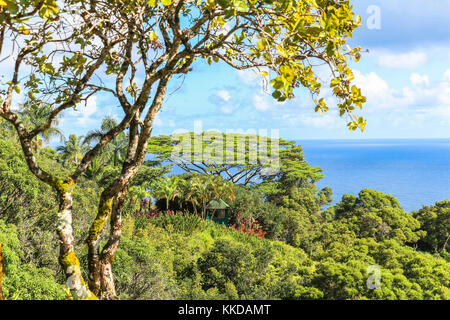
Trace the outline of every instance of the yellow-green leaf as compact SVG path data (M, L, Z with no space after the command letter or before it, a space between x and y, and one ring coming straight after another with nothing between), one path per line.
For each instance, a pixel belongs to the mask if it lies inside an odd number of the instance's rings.
M150 42L151 40L152 42L158 39L158 37L155 31L151 31L149 35Z

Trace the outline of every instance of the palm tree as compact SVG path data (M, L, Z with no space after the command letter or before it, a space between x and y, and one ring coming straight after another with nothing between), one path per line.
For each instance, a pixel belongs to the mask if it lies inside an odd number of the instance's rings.
M234 191L233 186L234 188L234 184L226 180L219 176L211 176L207 176L211 178L209 183L215 197L213 198L218 199L225 200L234 201L235 197Z
M193 206L195 215L198 215L197 208L200 204L199 201L197 184L200 182L199 179L194 179L195 176L187 180L184 180L182 184L182 197L183 197L185 201L189 201L192 205Z
M209 201L213 197L212 190L209 180L210 176L204 175L194 175L187 181L186 188L186 199L192 203L195 209L195 213L197 214L196 206L200 206L202 211L201 215L204 219L206 212L206 206Z
M201 215L204 219L206 216L206 206L211 200L216 199L228 200L233 201L234 199L233 184L225 180L221 176L207 175L195 175L184 182L184 191L183 196L186 201L190 201L194 208L196 215L197 213L197 206L201 207Z
M84 155L88 150L88 146L82 142L82 136L78 137L76 134L71 134L68 139L65 143L65 145L57 147L57 151L61 153L63 162L63 165L67 167L74 166L78 165L81 161Z
M91 162L89 166L84 175L89 179L99 181L103 174L105 170L105 166L107 166L109 161L109 155L105 153L101 153L101 154L94 158Z
M24 109L19 113L22 121L27 129L31 130L46 123L52 111L51 105L40 103L27 103L21 107ZM56 127L59 123L59 119L57 118L52 122L53 126L48 129L41 134L36 135L32 142L36 153L38 154L39 150L42 146L44 142L48 142L53 137L59 137L60 141L64 141L64 136L62 132Z
M111 160L114 166L118 165L124 160L128 144L128 138L125 133L121 132L109 143L105 150L107 153L111 154ZM84 143L90 144L90 143L99 141L100 138L110 130L118 125L116 120L110 116L106 116L103 120L100 130L95 130L88 132L84 140Z
M161 179L159 183L155 185L153 192L155 196L158 200L165 199L166 201L166 209L169 210L169 204L170 200L174 200L177 196L181 195L180 181L181 181L179 177L175 176L171 176L170 178Z

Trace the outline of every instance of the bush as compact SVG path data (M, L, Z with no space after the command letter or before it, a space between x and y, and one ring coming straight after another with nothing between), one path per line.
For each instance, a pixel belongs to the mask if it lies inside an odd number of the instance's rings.
M20 244L17 233L17 228L13 225L4 223L0 218L0 241L3 245L5 275L3 285L3 292L6 299L17 300L39 300L66 299L64 288L65 287L55 282L55 272L46 268L39 268L29 263L24 263L22 259L24 254L20 247Z

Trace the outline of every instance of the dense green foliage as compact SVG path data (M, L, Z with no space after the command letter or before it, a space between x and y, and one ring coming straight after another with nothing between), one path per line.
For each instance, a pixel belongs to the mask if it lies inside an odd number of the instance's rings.
M6 271L6 276L4 280L3 287L4 294L7 299L64 299L65 297L64 286L55 281L56 272L50 269L43 267L38 267L32 263L23 263L26 259L24 252L21 247L21 242L19 241L17 228L13 225L7 224L2 220L0 220L0 241L3 245L4 257L5 255L4 267Z
M28 167L35 177L52 188L52 192L37 193L39 198L56 191L59 207L56 217L52 209L36 209L44 213L37 215L33 209L31 216L51 221L26 230L54 224L60 245L59 260L69 287L68 296L74 299L115 299L117 295L113 284L112 264L121 236L121 218L123 205L130 200L126 208L143 209L139 201L151 196L165 202L168 212L170 201L192 204L191 214L205 216L207 201L229 194L232 201L231 185L222 182L222 176L213 181L203 175L188 177L189 184L181 189L176 178L155 178L164 168L145 168L152 178L141 184L133 180L143 164L147 151L147 145L157 114L161 111L169 90L176 78L190 73L201 59L211 65L220 61L237 70L254 69L271 88L273 98L281 102L294 98L298 86L310 91L316 113L329 111L327 96L332 94L334 107L345 120L350 130L365 129L366 121L357 115L367 100L356 85L350 63L361 58L362 47L351 47L348 41L361 23L361 17L355 14L350 0L261 1L257 0L210 1L134 0L66 0L0 0L0 52L5 55L0 61L6 73L0 83L0 117L14 128ZM288 210L296 210L306 203L309 214L327 198L325 191L315 200L314 178L301 171L312 169L297 157L282 163L283 173L270 182L263 201L274 201L278 207L290 201ZM100 96L119 108L117 123L107 118L100 129L89 132L86 137L70 135L63 145L47 152L55 155L40 155L44 140L61 135L55 127L60 117L83 104L87 107ZM88 281L83 278L76 249L79 241L85 241L88 248ZM250 234L265 236L257 221L237 221ZM15 217L16 211L11 209L12 204L21 194L8 194L6 208L19 222L30 223L26 217ZM111 231L105 246L99 245L109 218ZM245 170L246 185L259 179ZM296 187L305 189L291 201L283 198L295 194ZM94 220L90 218L93 203L97 203L97 214ZM75 226L78 238L73 235L73 219L83 227ZM87 240L83 240L85 227L89 229ZM296 245L301 243L297 237L289 241ZM32 197L35 189L24 186ZM47 201L54 201L53 195Z
M437 252L450 252L450 200L440 202L437 202L435 206L425 206L417 212L413 212L414 217L419 221L422 226L422 229L426 232L426 236L418 242L423 250L433 250Z
M320 177L311 178L309 166L303 164L303 176L297 166L299 161L293 161L291 165L287 162L276 177L251 186L233 185L217 177L197 174L164 177L170 168L147 162L133 181L124 210L123 235L113 265L117 293L121 299L450 299L450 265L448 251L449 201L443 201L411 213L405 212L395 198L370 189L362 190L358 196L346 195L334 206L325 208L331 201L331 189L316 190L315 183ZM64 279L58 264L54 228L56 201L50 188L33 177L28 171L19 147L14 138L0 139L0 241L3 245L6 272L3 288L6 299L65 299ZM87 251L82 241L95 215L99 192L106 181L115 175L120 157L110 156L97 174L85 174L74 192L74 228L78 254L86 274ZM232 207L231 228L202 219L202 207L208 200L225 197ZM41 165L63 175L69 160L70 148L60 148L60 154L50 147L41 147L38 159ZM160 212L149 203L149 197L183 207L185 212ZM368 266L379 266L381 273L381 289L368 289ZM255 236L257 227L265 232L263 237ZM72 145L75 136L67 142ZM185 205L194 202L193 207Z

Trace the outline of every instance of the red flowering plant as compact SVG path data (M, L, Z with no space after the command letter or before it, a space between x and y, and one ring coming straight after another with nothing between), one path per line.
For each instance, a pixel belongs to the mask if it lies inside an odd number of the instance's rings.
M236 216L236 223L231 226L231 228L235 231L239 231L245 233L249 235L253 235L257 237L262 238L267 234L263 231L261 226L257 220L251 217L251 218L242 217L240 213L238 212Z

